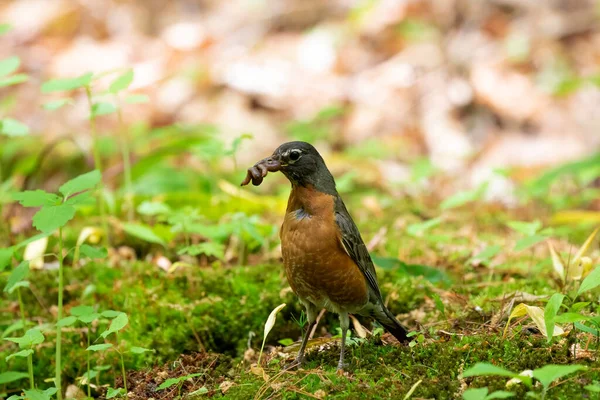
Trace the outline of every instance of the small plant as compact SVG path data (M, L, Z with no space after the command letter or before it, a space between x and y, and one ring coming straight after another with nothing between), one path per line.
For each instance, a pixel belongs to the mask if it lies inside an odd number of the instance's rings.
M59 189L61 196L40 190L20 192L15 194L14 198L24 207L41 207L33 217L33 225L44 234L50 234L57 230L59 247L57 256L59 264L58 273L58 298L57 321L61 321L63 312L64 275L63 227L75 216L76 206L90 198L90 189L94 188L100 181L101 177L98 169L87 173L79 176L62 185ZM62 400L61 381L62 366L61 361L62 327L57 322L56 329L56 362L55 383L59 400Z
M528 315L533 321L542 334L547 337L549 343L554 336L564 335L565 330L557 324L573 324L573 328L577 328L598 335L598 330L587 326L581 322L591 322L596 328L600 327L600 319L581 313L590 303L586 302L576 302L578 297L600 285L600 267L593 268L593 261L584 255L589 251L590 247L600 228L594 230L575 255L569 264L565 263L549 242L549 246L554 270L560 279L561 288L568 294L554 293L548 301L545 308L520 303L512 311L507 322L504 333L505 338L511 319ZM581 281L578 290L566 290ZM559 314L560 308L566 308L567 312Z
M506 391L495 391L489 394L489 389L486 387L482 388L475 388L467 389L463 394L463 400L485 400L500 399L509 398L515 396L515 393L510 392Z
M27 326L21 290L22 287L28 287L29 283L26 279L29 273L29 261L22 261L12 272L8 279L7 285L5 286L4 291L9 294L16 290L18 294L19 307L21 316L21 328L25 330ZM30 388L34 389L33 365L32 356L32 352L27 353L28 372L30 383Z
M580 365L547 365L529 372L525 371L519 374L491 364L485 363L477 363L472 367L463 372L462 377L487 376L497 376L510 377L513 382L520 382L526 386L530 390L527 395L534 398L544 399L553 382L574 372L587 370L587 367ZM468 392L467 397L463 396L464 399L469 400L503 398L510 397L504 391L494 397L494 393L488 394L480 389L476 392L474 391ZM534 387L532 378L536 379L542 386L542 392L533 392Z
M176 385L178 386L178 392L179 392L184 381L203 375L199 373L192 373L194 374L190 374L183 376L175 378L171 378L167 379L163 382L157 387L157 390L162 390L167 389Z
M28 329L22 337L9 337L4 339L18 344L21 350L6 357L6 361L14 357L26 357L28 362L28 366L30 385L31 390L35 389L33 373L33 360L32 356L34 352L34 347L44 342L45 338L41 331L38 329Z
M124 355L129 353L134 354L141 354L152 350L136 346L124 347L119 343L119 332L128 325L129 320L126 313L109 310L98 314L90 312L89 308L84 310L87 317L85 320L87 321L102 317L108 318L112 318L110 325L100 336L103 340L114 333L116 345L108 342L105 343L89 345L86 350L89 352L104 352L109 350L113 350L117 352L119 356L121 365L121 371L123 382L123 388L108 388L107 398L115 397L118 395L126 395L128 391L127 386L127 379L125 370ZM88 365L88 378L90 378L90 371Z
M516 252L525 250L549 238L552 231L551 229L542 229L542 224L538 219L532 222L516 221L509 221L507 224L509 227L523 236L516 242L514 249Z

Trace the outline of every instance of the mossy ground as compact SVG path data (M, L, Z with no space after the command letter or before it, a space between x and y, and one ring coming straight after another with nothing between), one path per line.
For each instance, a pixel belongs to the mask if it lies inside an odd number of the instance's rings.
M549 391L547 398L576 398L587 384L599 379L594 342L589 345L587 337L554 339L550 344L526 319L512 322L505 338L506 306L518 291L542 298L557 291L546 247L542 243L518 252L513 247L520 236L506 227L507 220L546 219L543 211L528 209L507 210L494 205L476 210L460 210L443 216L440 223L421 234L413 228L429 219L423 215L427 202L405 202L400 210L389 202L377 218L372 218L350 197L349 207L359 210L355 217L366 239L375 236L382 226L388 228L382 240L374 244L373 254L429 267L425 276L414 276L397 267L378 268L378 277L387 305L408 328L423 335L412 347L392 342L387 335L358 340L347 349L348 368L343 376L336 374L339 329L336 316L326 312L316 333L318 345L310 351L304 370L284 370L292 354L283 355L281 342L298 341L301 336L301 307L285 281L276 248L265 254L250 254L250 265L224 264L218 261L185 266L168 273L144 255L160 250L116 235L112 240L129 245L142 262L115 255L110 262L97 262L66 269L65 312L80 304L92 305L99 311L116 310L128 313L129 327L111 343L148 348L153 352L124 356L131 398L175 398L193 395L236 399L257 398L301 399L314 397L362 399L402 398L416 385L411 398L459 398L466 388L487 386L491 391L503 389L507 379L494 377L460 379L461 372L477 362L489 362L517 372L550 364L580 364L594 367L572 378L563 380ZM98 336L110 322L100 320L89 328L77 325L64 330L64 383L74 383L85 371L88 333L92 343L102 343ZM30 291L23 291L26 314L39 324L52 324L56 317L56 270L35 271ZM92 354L92 366L111 366L96 378L98 397L105 393L101 385L122 386L117 352ZM53 377L53 337L50 329L46 341L35 353L35 377ZM256 363L262 339L264 323L271 310L281 303L286 303L268 337L262 364L265 376L251 372L251 364ZM17 318L18 305L14 296L2 303L0 319L6 327ZM579 244L590 231L584 227L563 232L559 226L554 231L555 236ZM491 260L479 262L473 257L488 245L501 245L502 251ZM161 391L157 387L167 379L191 374L199 374ZM592 351L579 358L569 350L574 342ZM9 342L0 343L1 361L16 348ZM24 358L11 361L11 370L26 370ZM76 241L77 228L67 231L67 243ZM263 219L277 221L277 210L265 214ZM13 394L18 386L9 383L5 391ZM512 388L521 397L526 388ZM359 320L370 330L371 320Z

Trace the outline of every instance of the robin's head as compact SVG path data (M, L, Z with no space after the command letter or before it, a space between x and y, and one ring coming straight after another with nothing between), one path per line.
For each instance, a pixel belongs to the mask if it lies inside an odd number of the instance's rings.
M249 170L249 177L245 183L249 183L250 177L259 177L256 175L263 175L255 182L253 178L253 184L259 184L268 171L272 172L281 171L290 181L295 186L312 186L318 191L330 194L337 194L333 177L327 168L323 159L316 149L309 143L298 141L283 144L275 150L271 156L262 160Z

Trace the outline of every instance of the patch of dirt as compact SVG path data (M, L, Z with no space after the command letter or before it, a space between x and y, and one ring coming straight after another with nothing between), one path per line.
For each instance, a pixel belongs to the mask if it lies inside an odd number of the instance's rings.
M128 399L145 399L173 399L180 398L183 393L189 395L194 392L210 397L216 393L215 389L226 380L226 374L233 366L233 360L229 357L221 354L207 353L195 353L181 356L175 361L143 371L131 371L127 373ZM175 383L167 388L159 389L160 385L169 379L178 379L190 375L194 376ZM122 378L117 378L116 387L123 387Z

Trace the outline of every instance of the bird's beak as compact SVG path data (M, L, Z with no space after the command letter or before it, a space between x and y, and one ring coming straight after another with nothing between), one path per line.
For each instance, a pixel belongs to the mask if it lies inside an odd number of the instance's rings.
M258 162L252 167L248 169L246 177L240 186L247 185L251 180L254 186L260 185L268 172L276 172L281 170L280 156L274 153L273 155Z
M273 154L273 155L260 161L259 164L263 163L269 172L275 172L280 171L281 167L282 167L279 155Z

